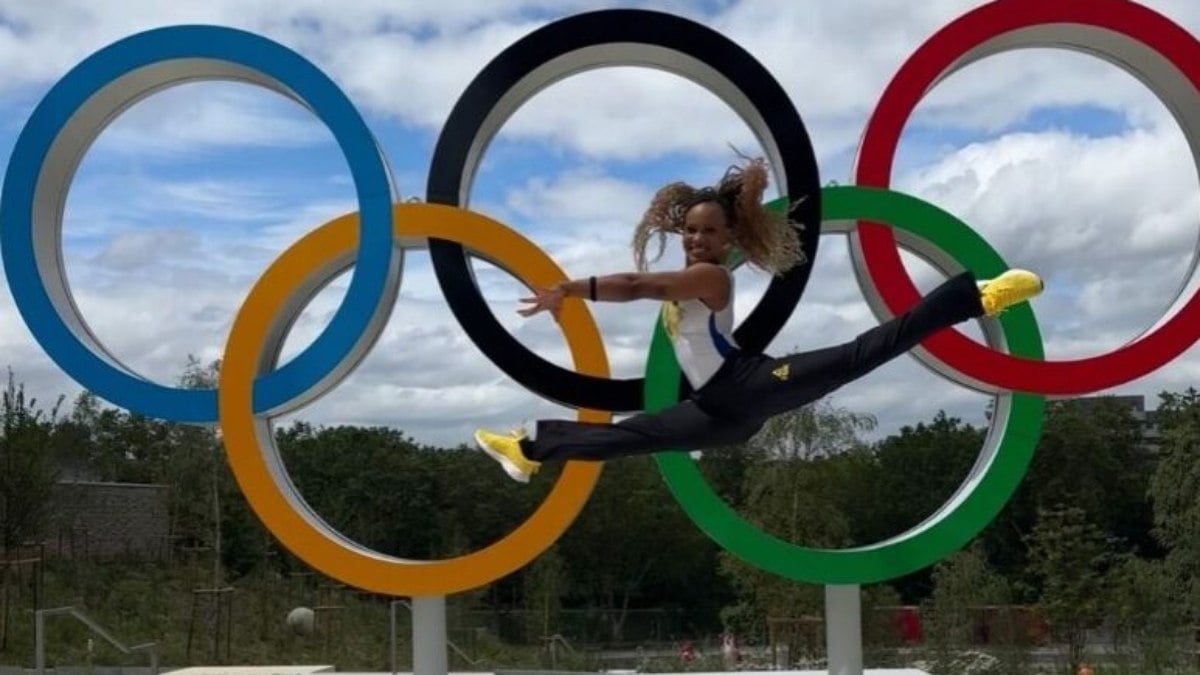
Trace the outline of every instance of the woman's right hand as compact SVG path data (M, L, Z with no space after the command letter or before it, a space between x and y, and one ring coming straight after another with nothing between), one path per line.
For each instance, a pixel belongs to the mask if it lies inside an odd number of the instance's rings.
M561 308L562 301L566 294L557 286L550 289L535 289L535 296L523 298L519 301L526 303L531 303L531 307L519 308L518 313L527 318L535 315L543 311L549 311L557 321Z

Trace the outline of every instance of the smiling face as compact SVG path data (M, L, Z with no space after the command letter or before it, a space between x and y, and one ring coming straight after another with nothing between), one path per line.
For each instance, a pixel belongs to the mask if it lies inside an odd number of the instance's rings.
M698 262L722 263L729 251L734 239L727 215L720 205L714 202L702 202L690 208L685 215L682 238L686 262L689 266Z

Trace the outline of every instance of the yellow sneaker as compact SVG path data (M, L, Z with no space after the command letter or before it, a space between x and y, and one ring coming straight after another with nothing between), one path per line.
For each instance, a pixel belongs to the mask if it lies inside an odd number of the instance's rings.
M520 432L514 432L507 435L500 435L480 428L474 435L476 442L483 451L500 463L508 475L519 482L528 483L532 475L537 473L541 463L526 459L520 446L520 440L526 436Z
M1014 305L1027 300L1041 293L1044 289L1044 283L1039 276L1032 272L1018 269L1007 271L993 279L978 282L985 313L989 316L995 316Z

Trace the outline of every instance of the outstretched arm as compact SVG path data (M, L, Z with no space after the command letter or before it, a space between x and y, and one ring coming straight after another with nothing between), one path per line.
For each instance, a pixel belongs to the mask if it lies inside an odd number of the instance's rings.
M548 309L556 318L563 298L572 297L597 301L624 302L644 299L665 300L700 299L713 308L721 308L727 303L730 289L726 272L719 266L712 264L695 264L683 270L647 273L623 273L572 280L558 284L550 289L538 289L534 297L522 298L522 302L534 303L531 307L520 309L519 313L527 317Z

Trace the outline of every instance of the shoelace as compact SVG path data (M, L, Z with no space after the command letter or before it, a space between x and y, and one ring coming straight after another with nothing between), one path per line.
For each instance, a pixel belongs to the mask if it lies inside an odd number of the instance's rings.
M515 427L510 430L510 436L518 441L528 438L528 433L525 425L523 424ZM531 469L530 473L537 473L541 465L534 463Z

